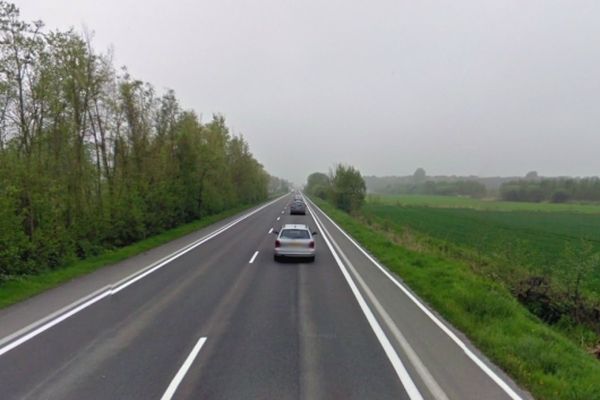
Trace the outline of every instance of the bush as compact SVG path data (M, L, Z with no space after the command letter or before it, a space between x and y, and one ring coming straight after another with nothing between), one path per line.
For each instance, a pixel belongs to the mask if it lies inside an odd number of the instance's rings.
M359 171L351 166L345 166L340 164L336 168L331 180L331 194L332 200L336 207L347 212L353 212L359 210L365 202L366 192L366 185Z

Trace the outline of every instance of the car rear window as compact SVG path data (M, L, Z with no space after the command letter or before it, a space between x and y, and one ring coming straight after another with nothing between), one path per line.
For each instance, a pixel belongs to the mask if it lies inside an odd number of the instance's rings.
M308 239L310 238L309 233L307 230L301 229L286 229L281 232L281 238L290 239Z

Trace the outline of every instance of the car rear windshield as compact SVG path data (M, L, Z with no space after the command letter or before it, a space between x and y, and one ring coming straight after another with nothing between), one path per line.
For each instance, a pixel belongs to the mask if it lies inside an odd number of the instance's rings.
M281 232L281 238L288 239L308 239L310 238L309 233L307 230L301 229L286 229Z

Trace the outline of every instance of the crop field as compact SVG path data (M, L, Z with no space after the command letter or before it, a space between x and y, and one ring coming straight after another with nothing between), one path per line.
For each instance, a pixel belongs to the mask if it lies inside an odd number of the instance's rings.
M364 209L366 215L370 215L399 230L408 228L413 231L469 249L487 256L502 258L507 262L516 263L533 271L554 274L560 281L570 267L567 250L569 247L576 253L589 244L591 253L600 252L600 213L594 214L593 210L600 210L600 205L574 205L577 210L567 211L561 206L569 207L573 205L537 204L490 202L456 197L452 198L428 196L380 196L375 199L371 198ZM583 287L587 292L600 297L600 271L586 278Z

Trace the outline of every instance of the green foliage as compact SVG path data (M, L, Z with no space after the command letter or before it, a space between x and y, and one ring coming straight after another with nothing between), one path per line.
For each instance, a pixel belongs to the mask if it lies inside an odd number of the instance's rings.
M418 184L423 183L427 180L426 171L422 168L417 168L414 173L413 175L413 179L414 183Z
M507 182L502 185L500 189L500 195L503 200L512 201L534 202L549 201L557 203L563 203L567 201L587 201L600 202L600 178L595 177L578 179L574 178L537 178L537 176L533 176L527 179Z
M283 179L273 176L269 176L269 181L268 188L269 196L275 196L281 194L288 193L291 189L291 184L287 181Z
M425 176L419 178L415 177L415 181L411 183L399 183L379 191L383 194L414 194L444 196L469 196L475 198L479 198L484 197L487 193L486 187L481 183L471 180L441 181L426 180Z
M351 166L346 166L338 164L329 176L323 173L315 172L308 176L305 192L310 195L315 196L323 200L328 199L339 208L348 212L353 212L359 210L364 203L366 196L366 188L365 183L359 171Z
M442 257L438 253L430 254L430 250L412 251L390 241L389 232L369 227L325 202L317 200L318 204L337 222L390 269L396 273L415 291L447 319L461 330L488 356L540 400L600 400L600 363L571 341L533 316L515 300L511 293L493 277L487 277L474 271L467 263ZM452 219L450 224L440 221L440 225L456 225L460 230L460 220ZM396 207L398 216L408 209ZM393 222L388 225L393 229L398 226Z
M330 179L331 183L331 201L340 209L347 212L351 212L358 211L364 203L366 195L366 188L365 183L359 171L351 166L345 166L338 163Z
M62 268L43 271L35 275L25 276L12 275L10 279L3 283L0 292L0 308L16 303L67 281L86 274L108 265L112 265L118 262L152 249L160 245L194 232L218 221L236 214L247 208L246 206L240 206L221 213L206 217L177 227L130 245L111 250L104 250L100 254L81 260L74 260Z
M29 264L27 261L27 256L30 251L31 245L22 228L23 221L18 214L15 195L5 188L0 191L0 278L8 276L20 271L29 269Z
M331 183L329 177L325 173L316 172L309 175L305 189L305 193L316 196L322 199L326 199L330 195L331 189Z
M126 70L116 71L109 56L95 53L89 39L72 31L43 33L43 24L21 22L18 9L12 4L0 1L0 156L0 281L60 267L76 258L86 258L111 248L127 245L187 222L244 204L250 204L267 198L269 177L251 153L244 137L231 135L222 116L216 115L204 125L193 112L181 110L174 93L169 91L160 97L151 85L132 78Z

